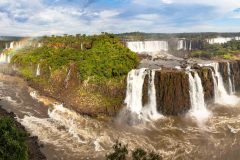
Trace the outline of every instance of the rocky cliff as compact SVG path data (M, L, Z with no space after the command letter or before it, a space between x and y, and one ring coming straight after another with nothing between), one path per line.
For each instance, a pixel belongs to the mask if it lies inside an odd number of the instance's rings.
M184 71L168 70L162 70L160 71L156 71L155 80L156 93L157 105L157 110L161 113L165 115L177 115L185 112L190 109L190 102L188 76Z

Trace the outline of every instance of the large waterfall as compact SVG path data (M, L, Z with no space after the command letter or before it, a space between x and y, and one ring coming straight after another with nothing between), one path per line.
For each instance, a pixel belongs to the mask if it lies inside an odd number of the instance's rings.
M154 80L155 75L155 71L144 68L141 69L133 70L129 72L127 80L127 91L126 95L125 102L127 105L127 109L132 112L132 113L137 114L139 119L157 119L161 117L161 115L157 112L156 101L156 94ZM142 93L143 88L144 80L146 76L147 75L149 76L148 87L148 94L149 102L148 102L145 107L142 102L143 92Z
M234 105L238 103L239 102L239 98L238 100L237 96L228 94L228 93L224 85L223 79L221 74L219 70L219 63L210 63L212 64L208 64L208 66L212 66L214 70L213 72L212 70L214 85L215 103L217 103L225 105ZM234 85L230 85L228 86L232 88L228 90L234 90L232 89Z
M134 42L127 42L127 44L128 48L134 52L140 53L149 52L147 53L152 52L159 52L163 51L167 52L168 50L168 42L166 41L136 41Z
M189 72L188 75L189 75L190 97L191 107L190 114L196 118L198 120L202 121L207 119L210 113L207 109L206 106L204 98L204 94L203 89L202 82L197 72L193 72L194 74L194 78L192 74L192 73Z
M232 40L240 40L240 37L219 37L215 38L211 38L207 39L207 42L210 44L221 44L226 43Z

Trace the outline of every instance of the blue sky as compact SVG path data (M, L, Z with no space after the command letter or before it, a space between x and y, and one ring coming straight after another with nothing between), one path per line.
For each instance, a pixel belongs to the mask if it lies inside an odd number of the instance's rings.
M94 34L102 32L110 32L115 33L139 31L144 32L159 32L157 33L175 32L240 32L240 0L0 0L0 35L9 35L32 36L56 34L74 34L79 33Z

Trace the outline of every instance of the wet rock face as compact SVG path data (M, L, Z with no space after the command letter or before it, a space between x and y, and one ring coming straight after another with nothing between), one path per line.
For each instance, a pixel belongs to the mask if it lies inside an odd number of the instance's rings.
M204 93L204 98L206 103L212 103L214 98L214 83L211 70L209 67L203 67L201 68L197 71L199 75L200 79L201 77Z
M146 75L144 80L142 92L142 103L144 107L147 103L148 105L148 96L149 98L148 93L148 89L149 85L148 87L149 83L149 75Z
M228 81L228 66L227 62L219 62L219 70L222 76L225 88L229 88L229 87L228 84L229 86ZM230 64L232 63L231 61Z
M240 61L234 61L230 63L232 73L233 77L236 90L237 91L239 91L240 89Z
M177 115L185 113L190 109L190 105L189 84L189 80L188 75L184 72L186 71L165 70L160 70L162 71L156 71L155 78L156 97L157 101L157 110L164 115Z

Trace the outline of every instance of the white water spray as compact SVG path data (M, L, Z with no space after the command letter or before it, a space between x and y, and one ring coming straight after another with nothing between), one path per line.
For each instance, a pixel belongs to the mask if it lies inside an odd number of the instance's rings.
M41 74L40 68L40 64L37 65L36 76L40 76Z
M140 53L149 52L147 53L152 52L159 52L163 51L167 52L168 50L168 42L166 41L136 41L134 42L127 42L127 44L128 48L134 52Z
M201 122L207 120L208 116L209 118L210 112L207 110L206 105L204 99L204 93L202 83L200 78L197 72L194 72L194 78L190 72L187 74L189 75L190 95L191 109L189 113L193 116L198 120Z
M230 64L231 63L227 62L228 76L229 90L230 95L233 95L235 91L235 87L232 82L232 78L231 74L232 76L231 71Z
M127 105L127 109L134 113L138 115L138 118L143 119L150 119L154 120L159 118L163 116L157 112L156 101L156 93L155 86L154 82L155 72L154 70L148 70L144 68L141 69L135 70L130 71L128 75L127 84L127 92L125 102ZM142 92L144 80L146 75L149 75L148 90L148 100L149 98L148 104L145 105L147 106L143 106L142 101L143 94Z
M239 98L237 96L233 95L229 95L226 90L224 86L224 84L222 76L220 72L219 71L219 63L210 63L212 64L208 64L208 66L212 66L214 69L214 73L211 74L213 74L214 88L215 99L215 103L226 105L234 105L238 103L239 102Z

